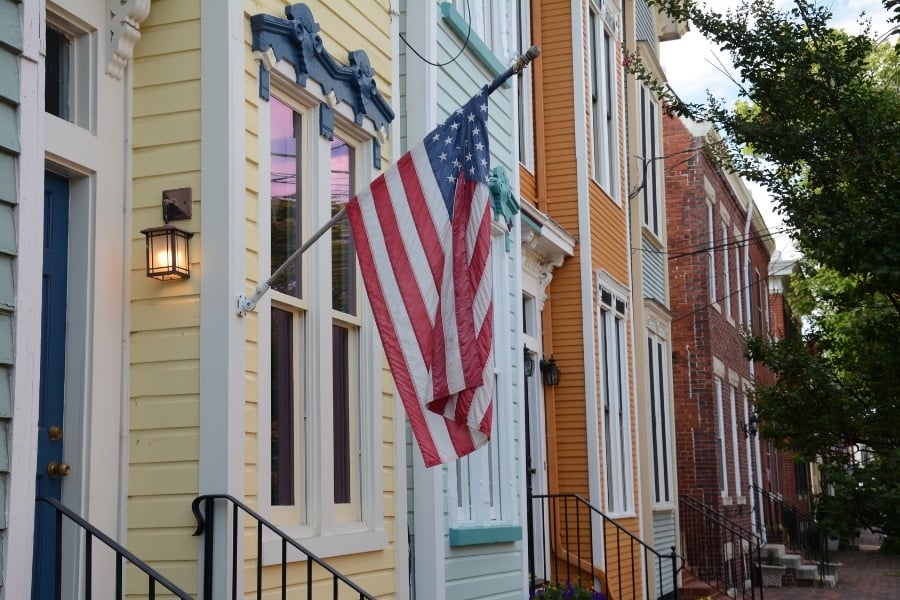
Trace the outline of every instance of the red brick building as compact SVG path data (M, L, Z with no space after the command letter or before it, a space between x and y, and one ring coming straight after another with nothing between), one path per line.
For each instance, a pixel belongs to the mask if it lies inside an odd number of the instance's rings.
M700 149L717 135L710 125L668 117L664 121L664 141L672 328L673 371L678 491L708 505L743 526L756 530L759 518L752 511L751 485L765 486L779 458L757 435L748 391L756 380L771 381L772 375L745 358L742 331L771 332L774 322L768 288L769 264L776 245L749 191L738 177L714 165Z

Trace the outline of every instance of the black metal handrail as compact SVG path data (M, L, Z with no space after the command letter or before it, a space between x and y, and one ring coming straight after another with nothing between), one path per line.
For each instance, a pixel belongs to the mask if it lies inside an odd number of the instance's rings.
M687 559L685 569L704 583L729 596L738 593L744 598L764 598L761 582L753 570L760 557L761 547L759 537L702 502L688 495L680 495L679 501L680 528L682 547Z
M287 551L288 545L306 556L306 596L308 600L313 600L313 566L316 565L331 575L332 598L337 599L341 590L357 592L360 600L375 600L375 598L349 579L242 502L227 494L208 494L199 496L192 501L192 510L197 521L195 536L204 535L204 552L203 571L204 593L210 598L213 580L214 528L214 504L216 500L224 500L232 504L232 540L231 575L232 599L244 598L244 593L237 590L237 575L239 567L238 546L238 537L241 533L238 516L240 510L255 520L257 532L256 537L257 550L256 567L256 596L258 600L262 598L263 548L263 533L265 528L281 540L281 599L286 600L288 591L287 576ZM200 510L200 503L204 503L204 512Z
M773 540L783 543L786 547L799 552L802 557L826 564L828 558L827 541L826 536L822 534L819 524L813 517L769 491L752 484L749 489L757 494L760 499L759 504L762 508L762 515L758 514L762 523L767 527L767 538L770 542L780 534L781 540Z
M181 600L195 600L164 576L70 509L54 498L41 496L36 498L37 502L45 503L55 510L56 542L55 553L55 588L54 597L58 600L61 596L62 525L64 516L84 531L84 598L93 598L93 539L100 541L115 553L115 598L124 598L124 584L123 561L127 561L148 576L148 596L152 600L156 597L158 585Z
M589 579L591 587L598 581L600 590L609 598L624 597L630 587L630 597L639 598L641 577L636 576L641 572L654 574L656 597L678 600L677 576L680 569L674 547L669 554L663 554L653 548L577 494L533 494L531 498L533 519L539 519L533 530L543 532L537 539L539 544L545 534L549 537L549 556L542 551L543 559L535 568L541 570L540 575L531 572L529 586L533 595L538 580L559 583L571 582L583 585ZM593 527L597 518L604 532L602 564L598 564L594 552ZM644 585L644 598L650 599L653 586Z

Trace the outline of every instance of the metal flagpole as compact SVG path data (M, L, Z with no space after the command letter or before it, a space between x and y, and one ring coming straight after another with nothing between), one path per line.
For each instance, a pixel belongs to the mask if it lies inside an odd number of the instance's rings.
M346 208L342 207L339 211L286 259L271 275L267 280L256 287L253 295L247 297L242 294L237 297L237 314L242 317L254 310L258 302L269 290L275 281L285 270L323 235L335 225L346 213ZM490 94L502 85L513 75L518 73L540 55L540 49L536 46L532 46L523 54L518 56L510 67L498 76L488 85L487 93Z

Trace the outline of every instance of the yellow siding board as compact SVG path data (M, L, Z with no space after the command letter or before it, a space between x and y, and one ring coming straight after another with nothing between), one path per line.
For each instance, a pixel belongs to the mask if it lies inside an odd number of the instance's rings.
M173 173L181 173L198 170L200 166L200 144L198 140L184 143L144 148L135 148L134 153L134 177L140 177ZM192 218L197 219L196 215Z
M152 9L147 19L142 25L142 30L160 23L171 23L196 19L200 19L200 5L199 0L153 0Z
M197 589L198 581L196 568L192 562L172 560L173 561L156 561L153 566L163 575L192 597L198 597ZM129 598L147 598L147 579L144 573L128 563L125 579L125 591ZM157 587L156 598L160 600L167 600L176 598Z
M191 50L200 50L200 20L185 20L161 25L142 26L140 44L142 56L159 55L174 53L181 53Z
M200 91L200 81L196 79L156 85L135 89L133 97L133 112L135 118L145 117L151 115L163 114L171 112L175 113L200 109L201 96Z
M195 428L175 429L136 431L132 432L130 443L130 458L132 464L177 462L194 460L198 456L199 440L199 430Z
M131 356L133 363L171 361L195 358L199 353L200 342L199 329L195 328L179 328L148 332L142 331L134 332L131 339Z
M129 550L146 561L171 560L197 560L198 540L192 536L194 526L169 528L157 527L145 529L131 529L127 538Z
M195 496L198 492L199 486L199 467L197 461L186 461L188 462L131 465L129 472L129 488L132 500L142 496L171 494Z
M130 408L131 426L133 430L195 427L199 427L199 402L197 396L173 396L163 397L153 396L151 397L133 397Z
M140 68L135 68L134 83L135 88L193 80L200 71L201 59L201 54L199 50L194 50L176 54L135 58L135 66Z
M129 504L129 521L133 529L153 528L157 527L168 528L196 528L196 521L190 508L195 495L169 495L165 496L136 498Z
M160 396L192 394L199 394L199 360L165 363L138 363L132 365L132 393L136 396Z
M140 145L135 144L135 149L200 140L200 112L198 110L134 119L134 138L141 140Z

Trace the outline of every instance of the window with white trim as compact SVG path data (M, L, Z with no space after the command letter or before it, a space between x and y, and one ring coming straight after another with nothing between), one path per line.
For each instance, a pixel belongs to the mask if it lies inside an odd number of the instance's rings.
M510 31L507 21L506 3L495 0L452 0L452 5L465 21L471 25L471 35L476 35L497 57L506 58L508 53L506 39ZM522 47L521 51L527 49Z
M732 293L729 255L728 248L728 227L724 222L722 225L722 263L724 292L723 299L726 318L732 318L732 304L733 300Z
M739 451L738 424L739 422L737 408L737 389L732 384L729 388L730 397L731 417L733 463L735 474L735 495L741 495L743 489L741 472Z
M87 25L76 23L48 10L46 16L45 41L45 112L86 129L94 130L96 107L96 64L92 56L92 37L96 36L96 31L89 29Z
M729 490L727 470L727 456L725 436L725 426L723 400L722 380L717 377L714 384L715 389L716 409L716 440L717 444L720 486L721 496L728 496Z
M672 502L672 465L671 461L672 433L670 429L670 411L668 385L668 343L651 329L647 334L649 407L652 431L652 449L654 473L654 503L659 504L668 504Z
M617 105L616 98L617 89L616 80L618 71L616 57L617 44L614 30L604 18L599 5L591 1L589 14L590 68L592 135L593 177L615 201L619 201L617 172L618 168L618 130L616 114Z
M734 252L735 276L735 293L737 301L737 321L738 325L742 325L744 321L743 291L745 283L742 282L741 271L741 258L740 260L741 244L737 241L741 238L739 234L736 230L734 237L735 241Z
M630 402L627 362L628 358L626 333L627 313L627 301L624 293L617 293L610 287L601 282L599 289L600 358L601 366L601 391L603 407L604 448L607 494L606 499L607 512L616 514L630 513L633 509L631 449Z
M502 400L505 389L503 373L495 370L492 430L490 441L486 445L456 461L455 469L451 469L450 483L451 489L455 489L455 524L466 526L516 522L510 487L504 484L513 480L510 446L513 434L513 419L509 401ZM505 289L507 285L509 255L506 250L505 235L493 235L491 252L493 284L495 290ZM507 336L500 328L502 319L494 319L493 356L497 356L498 349L504 345ZM507 300L503 293L494 296L494 314L507 314Z
M707 248L709 281L709 301L714 304L717 300L717 281L715 251L715 240L713 206L708 198L706 203L707 211Z
M261 416L269 421L260 428L261 457L268 461L269 486L260 492L262 509L267 503L272 519L302 538L347 530L365 531L382 518L380 437L371 431L381 427L380 351L371 317L366 308L349 224L345 219L332 227L325 239L314 245L274 281L269 297L260 303L260 345L268 348L268 361L261 365L261 374L268 387L261 387ZM265 273L274 272L315 229L311 224L324 222L342 208L358 187L373 178L372 160L365 161L370 135L340 113L335 112L335 136L330 140L318 133L318 101L304 93L291 94L274 91L268 103L260 103L260 143L269 149L260 164L269 182L264 188L260 225ZM351 543L344 551L355 551Z
M641 147L642 175L643 225L657 237L663 237L663 214L661 165L662 161L658 160L661 154L660 147L660 128L659 105L653 93L645 86L640 85L640 141Z
M533 68L527 68L520 71L516 77L518 109L517 115L518 124L519 162L530 170L534 170L533 73ZM531 27L531 0L517 0L517 9L516 13L517 23L517 48L523 52L532 46Z

